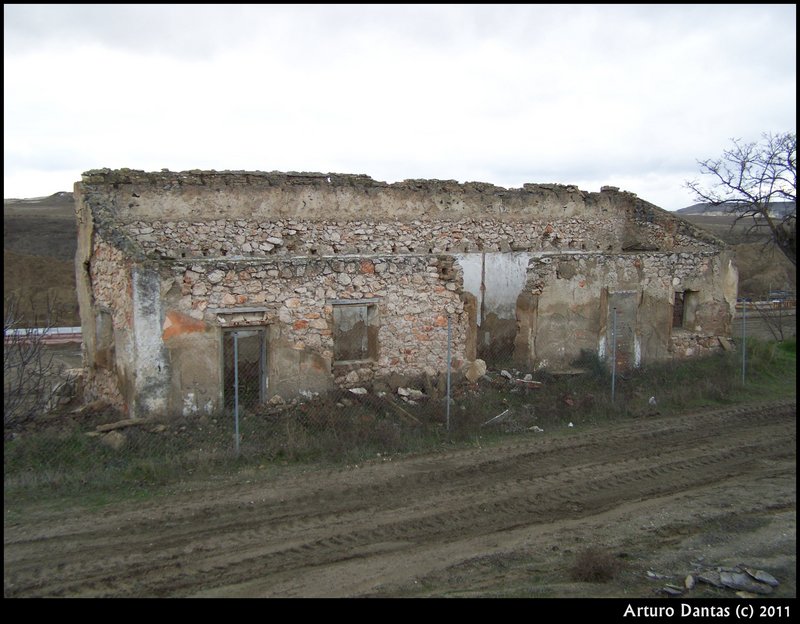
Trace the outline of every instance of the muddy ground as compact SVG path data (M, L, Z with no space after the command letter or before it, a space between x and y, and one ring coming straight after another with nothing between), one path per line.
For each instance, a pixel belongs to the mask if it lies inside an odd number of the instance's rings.
M667 584L680 586L688 574L741 564L770 573L781 582L767 597L796 597L796 402L792 400L757 406L635 419L585 429L571 428L511 436L502 443L412 456L376 457L363 464L337 467L264 467L210 482L186 483L168 494L143 501L88 507L52 502L25 507L6 501L4 531L4 592L6 597L55 596L96 597L369 597L494 596L655 598ZM578 556L591 547L608 556L617 574L606 583L575 580L571 571ZM736 597L736 591L699 582L685 597Z

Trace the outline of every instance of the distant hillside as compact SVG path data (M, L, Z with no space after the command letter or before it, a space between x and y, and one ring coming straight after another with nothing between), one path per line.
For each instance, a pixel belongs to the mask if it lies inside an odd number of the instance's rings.
M74 194L71 192L57 192L50 196L24 199L8 198L4 198L4 216L35 216L40 215L65 217L74 218Z
M3 272L4 276L4 301L13 296L18 299L19 313L28 325L37 325L47 321L48 308L55 313L56 324L60 326L80 326L80 319L76 291L76 282L74 260L61 260L48 255L37 255L19 254L4 248Z
M28 256L46 256L73 263L77 246L77 225L74 207L73 193L61 192L47 197L27 199L4 199L4 249Z
M796 291L796 268L784 255L772 241L769 229L762 223L754 223L752 219L744 219L737 222L734 215L710 211L702 212L703 204L699 204L700 209L694 206L682 210L678 216L706 230L732 246L739 271L739 297L763 298L768 293L775 290ZM696 209L697 213L689 212Z
M691 215L714 216L727 216L731 214L730 208L725 206L718 206L708 203L700 203L674 211L681 216ZM771 214L781 218L786 215L796 211L796 202L774 202L768 205Z
M21 199L17 198L4 198L4 204L24 203L25 204L68 201L74 201L73 193L71 192L61 191L63 192L57 192L49 196L30 198L25 198Z
M74 261L77 245L77 231L73 192L59 192L50 196L26 199L4 199L4 300L13 295L20 299L20 311L27 324L34 324L35 319L42 320L47 308L47 301L55 302L58 308L58 325L73 326L80 324L77 301Z

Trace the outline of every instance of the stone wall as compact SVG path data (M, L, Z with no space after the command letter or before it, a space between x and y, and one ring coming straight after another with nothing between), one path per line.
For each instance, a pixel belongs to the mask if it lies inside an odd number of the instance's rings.
M672 338L673 330L672 311L676 292L692 291L697 293L697 310L692 326L683 329L705 339L710 350L720 347L717 337L730 335L730 325L736 298L736 272L726 254L705 252L672 254L645 252L613 254L575 254L564 256L543 256L530 258L524 310L518 308L517 316L528 315L525 325L529 328L528 356L532 365L544 367L565 367L583 350L600 353L604 357L608 356L613 320L613 308L618 307L622 324L618 329L618 340L628 340L629 352L626 364L634 366L683 355L673 348ZM631 336L625 337L624 330L629 324ZM535 306L530 304L531 297L535 298Z
M601 250L616 251L632 248L667 251L715 249L719 241L676 216L615 187L604 187L599 193L582 191L573 185L527 184L516 190L483 183L430 180L410 180L389 184L364 176L312 173L220 172L208 171L148 173L128 170L94 170L83 175L83 194L93 210L101 231L107 225L156 257L257 256L276 254L327 255L338 253L431 253L477 251Z
M603 354L608 341L610 305L627 306L621 321L632 331L628 355L633 364L714 347L715 337L729 334L737 277L722 244L683 221L633 195L610 187L593 194L563 185L525 185L520 189L505 189L488 184L414 179L388 185L365 176L248 172L144 172L99 170L86 173L76 189L80 245L76 262L91 396L103 397L137 415L164 411L187 414L219 410L224 402L225 337L231 328L246 328L264 337L269 395L293 396L333 388L367 385L387 376L435 375L446 369L448 322L455 367L493 349L530 368L568 366L584 347ZM672 337L673 293L692 290L692 327L680 328L687 336Z
M461 346L455 357L463 361L467 320L462 299L460 270L450 257L407 255L340 258L280 258L245 261L196 261L190 264L175 263L164 275L163 291L168 293L166 307L213 326L224 326L238 310L257 311L261 314L250 323L275 327L271 336L272 350L286 349L320 355L332 372L334 384L345 386L361 385L379 376L394 373L410 376L441 371L446 360L447 318L451 317L454 344ZM340 301L373 301L380 319L377 338L380 348L376 358L354 364L338 365L334 360L333 307Z
M225 256L235 258L285 256L324 256L344 254L389 254L440 253L578 250L598 250L616 246L616 225L611 218L599 219L590 224L573 219L552 219L546 222L470 220L428 222L423 220L376 222L360 220L352 222L340 221L304 222L297 220L256 221L245 219L230 220L220 219L209 222L165 221L148 222L136 221L123 228L130 238L151 254L175 259Z
M91 285L92 310L82 310L84 321L83 333L91 338L88 354L89 362L85 387L88 400L103 399L124 413L132 395L129 374L135 363L132 358L133 340L133 316L131 264L122 252L99 237L95 238L88 272ZM104 318L110 319L110 323L105 323Z
M616 212L614 195L624 195L630 200L636 199L631 193L587 193L574 186L547 184L527 184L519 189L508 189L484 183L431 180L410 180L389 184L365 176L314 173L244 172L172 172L150 173L128 170L95 170L84 173L82 184L87 200L95 191L102 197L96 208L106 207L117 223L168 221L208 222L217 219L297 219L308 222L336 219L356 221L366 218L380 222L396 219L404 221L426 218L433 220L456 220L468 218L484 218L513 221L523 215L531 221L559 217L582 217L588 212L599 214Z

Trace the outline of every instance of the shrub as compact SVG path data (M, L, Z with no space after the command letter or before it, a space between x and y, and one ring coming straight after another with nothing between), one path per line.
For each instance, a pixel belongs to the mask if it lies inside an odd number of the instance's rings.
M582 582L601 583L607 582L611 580L619 573L622 568L622 564L620 560L610 553L604 550L597 548L589 548L579 553L576 558L570 571L570 578L574 581Z

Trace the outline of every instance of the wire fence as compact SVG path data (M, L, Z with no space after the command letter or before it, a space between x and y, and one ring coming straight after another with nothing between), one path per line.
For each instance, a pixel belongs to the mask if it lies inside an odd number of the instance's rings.
M534 396L542 385L529 371L501 368L479 368L468 374L453 367L453 329L449 326L440 352L448 354L443 369L434 375L406 376L394 375L371 384L304 395L285 400L269 392L264 336L251 329L225 333L223 408L220 413L149 419L126 419L99 403L82 406L75 403L63 405L58 410L33 417L5 430L4 479L6 494L37 487L77 488L125 483L157 483L211 474L229 464L318 461L357 463L402 452L431 449L459 442L512 433L543 431L548 424L545 405L534 406ZM497 362L511 361L511 354L500 351L493 354Z
M716 401L730 400L735 381L740 388L746 372L745 350L714 363L686 363L683 368L668 364L639 374L618 366L618 345L626 345L628 326L615 322L610 326L610 360L586 353L566 373L513 367L513 342L478 353L488 360L454 369L451 326L442 337L446 363L438 374L413 377L392 376L358 387L342 388L287 400L269 394L264 336L247 329L226 334L223 408L218 414L149 419L124 419L101 404L68 404L5 430L4 479L6 496L36 488L118 487L122 484L161 484L208 476L232 466L324 461L347 463L386 459L396 453L432 449L460 442L479 443L492 437L513 434L536 435L582 425L598 419L623 416L648 416L670 405L677 407L696 399L689 387ZM749 319L743 326L742 343L746 344Z

